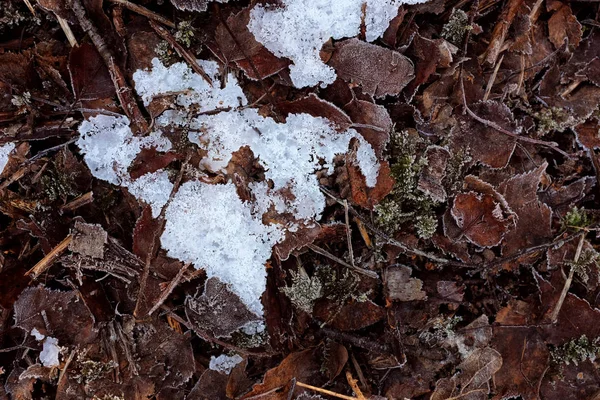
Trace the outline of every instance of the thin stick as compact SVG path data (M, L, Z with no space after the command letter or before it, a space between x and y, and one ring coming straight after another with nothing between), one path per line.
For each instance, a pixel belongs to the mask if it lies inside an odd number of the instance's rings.
M23 0L29 10L32 14L33 16L37 16L36 15L35 11L32 5L29 0Z
M346 230L348 247L350 258L351 264L354 268L355 265L353 251L351 236L351 229L349 219L348 207L348 203L347 200L344 200L345 208L345 216Z
M179 283L184 274L188 269L191 263L187 263L180 269L175 277L169 284L162 292L159 298L154 306L148 311L148 315L151 315L155 311L163 304L174 289Z
M160 15L146 8L130 2L126 0L109 0L110 2L118 4L123 6L129 10L161 23L162 24L168 26L172 28L176 28L176 24Z
M65 34L69 43L72 47L78 47L78 43L67 21L63 18L57 14L55 14L61 28Z
M554 308L550 318L552 323L554 324L558 321L558 317L561 309L570 287L573 279L575 270L575 266L573 264L570 269L569 274L566 281L564 285L560 296ZM585 235L582 235L578 244L574 258L573 263L577 263L581 255L585 237Z
M48 253L43 259L38 262L35 266L25 273L25 276L32 276L32 279L35 279L49 268L63 252L67 249L73 238L70 234L67 237Z
M199 75L212 87L213 85L212 81L205 71L198 63L195 57L180 45L169 31L152 20L149 20L150 25L159 36L170 44L176 51L192 68Z
M316 392L322 393L325 394L342 399L349 400L356 400L360 399L356 397L352 397L340 394L337 393L326 389L324 389L297 381L296 384L297 386L312 390Z
M90 192L85 193L69 202L60 208L61 213L62 212L67 211L72 211L85 205L93 202L94 200L92 191L88 191Z
M504 53L497 62L493 72L488 81L485 93L483 99L484 102L488 100L490 94L498 72L503 60L504 56Z
M310 244L306 246L315 252L324 256L340 264L341 265L353 270L356 272L375 279L380 279L376 272L357 267L347 263L343 260L328 252L320 247L313 244Z
M350 371L346 371L346 377L349 384L353 391L356 395L359 400L366 400L366 399L361 390L358 386L357 384L357 380L353 378L351 373Z

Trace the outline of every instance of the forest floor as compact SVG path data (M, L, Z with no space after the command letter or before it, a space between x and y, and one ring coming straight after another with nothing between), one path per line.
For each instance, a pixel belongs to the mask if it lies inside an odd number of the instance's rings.
M600 197L600 2L547 0L435 0L405 4L398 0L282 0L269 2L186 0L2 0L0 10L0 399L184 400L207 399L549 399L600 399L600 255L599 251Z

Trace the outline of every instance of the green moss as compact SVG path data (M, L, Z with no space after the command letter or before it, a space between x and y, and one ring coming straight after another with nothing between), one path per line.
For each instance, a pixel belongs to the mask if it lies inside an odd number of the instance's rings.
M574 339L551 351L551 359L556 364L564 364L569 365L572 363L576 365L587 360L594 361L600 352L600 338L596 338L590 342L586 335L582 335L581 337Z
M587 284L589 277L589 273L594 273L598 274L599 268L600 254L596 250L592 248L588 248L582 252L577 262L566 262L565 264L573 268L575 273L583 282Z
M52 166L41 178L40 181L45 198L53 202L59 200L66 202L67 198L76 196L79 194L74 179L71 175L62 173L57 170Z
M156 46L154 50L157 57L164 65L168 67L178 61L177 60L176 53L168 42L163 40L164 41L159 42L157 46Z
M442 29L441 36L450 42L456 45L460 45L461 44L466 33L472 29L472 27L469 23L469 18L466 12L462 10L458 9L454 9L447 24L444 25Z
M113 370L117 365L112 361L108 362L108 363L90 360L86 360L79 363L81 368L80 373L76 377L77 381L80 383L84 382L86 384L93 381L103 378L107 374Z

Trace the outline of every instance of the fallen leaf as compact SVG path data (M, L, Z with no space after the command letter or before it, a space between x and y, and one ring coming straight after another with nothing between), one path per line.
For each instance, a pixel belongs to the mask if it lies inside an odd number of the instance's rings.
M481 247L492 247L500 244L510 225L508 220L504 217L502 208L498 202L490 195L483 195L472 192L466 193L459 193L454 199L453 205L450 212L462 234L471 242Z
M386 291L386 295L390 300L405 301L426 300L427 298L426 292L422 290L423 282L416 278L411 278L412 270L410 267L406 266L387 267L384 279L384 286Z
M566 39L569 46L574 48L578 46L581 40L583 32L582 30L582 26L572 12L570 5L564 4L556 11L553 14L548 21L549 38L556 48L561 47Z
M337 43L329 63L336 71L339 77L349 82L357 82L366 93L379 97L398 94L414 77L414 68L412 62L400 53L354 39L349 39Z
M89 224L77 221L74 227L73 238L69 245L69 250L82 255L101 259L104 257L104 246L107 242L108 236L106 231L100 225L94 224Z
M443 180L446 174L446 166L451 155L447 148L434 145L428 147L424 156L427 160L427 163L421 171L418 182L418 189L429 196L433 200L437 202L444 202L446 199L446 191L443 185Z

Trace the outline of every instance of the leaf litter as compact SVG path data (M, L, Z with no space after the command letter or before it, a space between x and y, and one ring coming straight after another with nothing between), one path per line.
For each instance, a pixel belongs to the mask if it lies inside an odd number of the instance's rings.
M442 2L285 0L277 3L180 0L160 2L41 1L37 3L9 0L0 12L0 293L0 398L116 399L341 398L579 399L596 397L600 387L596 372L600 337L597 325L600 282L597 224L599 123L598 36L594 3L528 2L453 4Z

